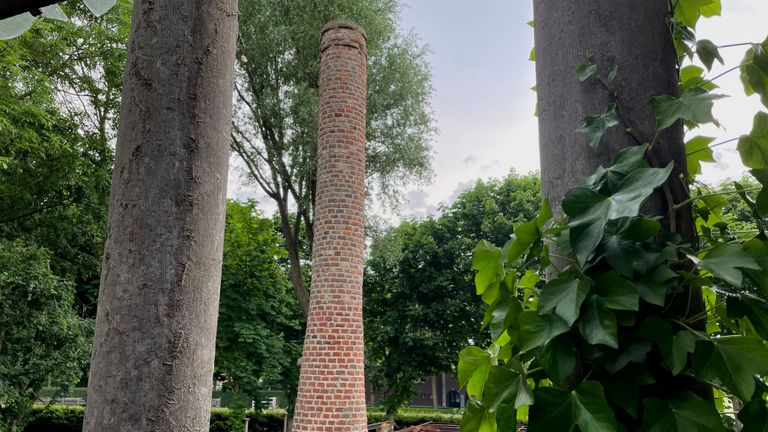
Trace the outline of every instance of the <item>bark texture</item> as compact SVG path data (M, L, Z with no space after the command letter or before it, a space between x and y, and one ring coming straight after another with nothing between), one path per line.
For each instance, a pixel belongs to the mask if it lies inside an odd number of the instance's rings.
M666 95L678 96L678 76L676 54L668 25L668 0L591 0L587 1L553 0L534 0L535 40L542 192L558 210L560 201L569 189L584 184L584 178L594 173L599 165L608 166L616 153L627 146L650 142L655 133L655 115L647 103L653 96ZM697 244L690 206L671 211L671 207L688 199L688 189L681 179L686 170L682 123L678 122L660 134L648 160L653 166L664 167L672 160L676 165L665 186L654 193L643 208L644 213L662 216L666 229L679 233L684 243ZM575 73L576 65L586 63L586 52L592 52L603 77L607 76L613 60L619 66L615 86L625 124L632 130L631 135L620 128L609 129L603 138L599 152L594 152L588 145L586 135L576 132L585 116L602 113L613 100L608 91L594 78L581 83ZM661 359L656 359L657 386L648 391L657 395L674 395L693 390L703 397L711 397L711 389L685 377L673 377L661 367ZM689 288L691 292L686 291L668 300L671 304L667 313L681 317L694 315L705 310L700 288ZM587 372L583 366L576 369L572 382L579 383ZM703 330L706 324L703 319L695 326Z
M584 184L584 178L592 174L599 165L608 166L616 152L625 147L638 144L632 136L619 128L609 129L603 138L599 152L595 152L588 146L586 134L576 133L585 116L601 114L612 100L607 91L593 78L583 83L575 76L576 65L586 63L586 52L593 52L603 76L607 77L612 59L619 65L615 84L624 117L636 138L643 142L651 142L655 128L655 116L648 104L651 97L662 95L677 95L678 75L675 50L667 22L668 0L593 0L576 2L564 0L534 0L536 64L542 189L555 208L569 189ZM662 132L653 148L654 165L665 167L669 161L675 161L675 168L668 182L671 199L661 190L657 191L645 207L645 211L665 217L666 222L675 221L673 229L687 241L694 242L695 235L689 206L670 213L668 208L689 198L687 189L680 179L686 168L682 123L678 122Z
M237 0L137 0L134 5L128 58L126 67L109 212L109 227L105 248L84 428L86 432L121 431L208 431L209 424L212 378L223 241L237 13Z

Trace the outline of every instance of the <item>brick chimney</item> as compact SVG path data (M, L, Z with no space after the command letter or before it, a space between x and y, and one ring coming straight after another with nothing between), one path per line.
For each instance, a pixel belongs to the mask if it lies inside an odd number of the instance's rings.
M310 303L294 422L294 432L365 432L367 420L365 406L363 325L362 316L362 292L364 245L364 189L367 61L366 35L360 27L350 21L331 21L322 31L320 90L319 100L317 185Z

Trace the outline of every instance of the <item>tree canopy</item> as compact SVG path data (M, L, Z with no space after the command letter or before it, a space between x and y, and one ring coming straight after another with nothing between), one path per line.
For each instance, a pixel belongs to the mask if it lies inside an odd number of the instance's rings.
M384 390L387 410L392 414L413 395L415 382L434 374L451 372L460 348L471 340L478 342L488 337L478 330L483 320L482 302L475 296L470 269L471 250L479 239L485 236L502 239L509 238L515 225L536 214L540 202L538 177L534 175L520 176L513 173L502 179L477 182L474 187L462 193L453 204L442 209L442 215L435 219L406 221L373 240L366 268L364 290L364 315L366 330L366 351L369 374L376 388Z

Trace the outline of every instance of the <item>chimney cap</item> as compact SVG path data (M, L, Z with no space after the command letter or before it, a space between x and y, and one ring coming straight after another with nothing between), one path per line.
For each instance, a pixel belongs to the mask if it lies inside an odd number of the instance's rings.
M361 26L350 20L344 19L339 19L337 20L333 20L329 22L324 26L321 34L325 34L327 31L335 29L350 29L359 32L367 42L367 35Z

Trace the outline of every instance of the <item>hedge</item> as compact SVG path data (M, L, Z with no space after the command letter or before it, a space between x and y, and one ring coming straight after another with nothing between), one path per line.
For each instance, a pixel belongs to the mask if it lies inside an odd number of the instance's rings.
M23 432L81 432L84 412L83 407L49 405L51 406L34 406L32 414L33 418ZM396 424L400 427L407 427L429 422L460 424L461 414L455 411L447 411L416 409L404 409L399 412L395 419ZM248 410L244 414L251 419L249 423L249 432L281 432L283 428L283 419L285 412L279 409L256 412ZM213 408L211 414L211 421L210 432L239 432L243 430L243 412L236 411L223 408ZM380 410L373 409L368 411L368 424L386 420L386 414Z

